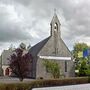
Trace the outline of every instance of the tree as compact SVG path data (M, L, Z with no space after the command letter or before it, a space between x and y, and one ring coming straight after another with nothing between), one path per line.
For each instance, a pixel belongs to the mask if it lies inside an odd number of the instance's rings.
M47 71L52 74L53 78L59 78L60 76L60 68L57 62L48 60L44 60L44 62L43 63L46 68Z
M88 65L87 64L87 60L83 59L85 60L82 60L79 70L79 76L87 76Z
M27 76L30 71L30 66L32 61L32 57L30 53L28 52L25 53L25 48L24 47L20 47L16 49L15 49L12 55L8 58L9 60L9 65L12 70L12 74L13 73L17 76L19 77L20 81L23 81L24 78L27 77Z
M88 45L85 43L75 43L74 48L73 46L74 50L73 48L73 54L74 58L78 59L78 53L79 51L83 51L83 49L88 48Z
M81 52L83 52L84 49L89 47L88 46L86 43L75 43L73 50L73 55L75 59L76 68L75 66L76 69L78 65L79 67L79 65L82 60L82 56L81 59L79 56L78 58L78 53Z
M83 58L83 59L79 68L79 76L90 76L90 64L89 66L90 63L88 63L88 59L87 58Z
M75 69L80 71L77 73L77 75L82 76L86 76L90 75L90 70L88 62L89 62L89 56L86 58L85 56L84 58L82 54L82 57L80 57L78 56L79 52L82 52L83 55L83 51L88 48L90 47L85 43L77 43L75 45L74 44L73 55L75 59Z

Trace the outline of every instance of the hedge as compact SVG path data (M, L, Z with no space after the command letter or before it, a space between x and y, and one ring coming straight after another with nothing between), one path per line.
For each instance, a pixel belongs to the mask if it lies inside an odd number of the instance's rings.
M32 90L32 88L45 87L57 86L68 85L82 84L89 83L90 82L90 78L86 77L81 77L83 78L78 77L80 78L74 78L60 79L46 80L37 80L29 82L23 82L19 83L21 82L15 83L0 83L0 90Z

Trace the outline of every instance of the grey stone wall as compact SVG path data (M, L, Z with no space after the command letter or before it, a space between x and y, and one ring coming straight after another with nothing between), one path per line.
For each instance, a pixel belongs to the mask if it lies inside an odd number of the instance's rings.
M38 55L39 56L52 56L67 57L72 57L71 53L70 52L63 42L62 39L59 39L58 42L58 52L59 53L55 54L55 50L54 45L53 37L51 37L41 50ZM64 77L69 77L74 76L74 64L73 60L67 61L67 72L65 72L65 60L56 60L55 61L59 63L57 64L59 64L62 75L66 76ZM45 68L42 63L43 60L42 60L39 58L38 57L37 64L36 77L39 77L50 78L50 75L46 72Z

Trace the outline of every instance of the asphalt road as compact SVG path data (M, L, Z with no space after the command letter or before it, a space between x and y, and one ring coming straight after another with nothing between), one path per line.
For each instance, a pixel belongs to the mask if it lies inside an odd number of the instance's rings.
M35 88L31 90L90 90L90 84L78 84L80 85L75 85L65 86L53 87L40 88Z
M0 77L0 83L13 83L20 82L19 78L11 77ZM33 79L24 79L23 82L29 82L35 80Z

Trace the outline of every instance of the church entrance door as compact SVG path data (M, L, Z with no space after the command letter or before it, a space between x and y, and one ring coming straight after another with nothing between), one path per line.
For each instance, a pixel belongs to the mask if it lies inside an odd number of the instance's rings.
M6 68L5 72L5 76L9 76L9 68Z

